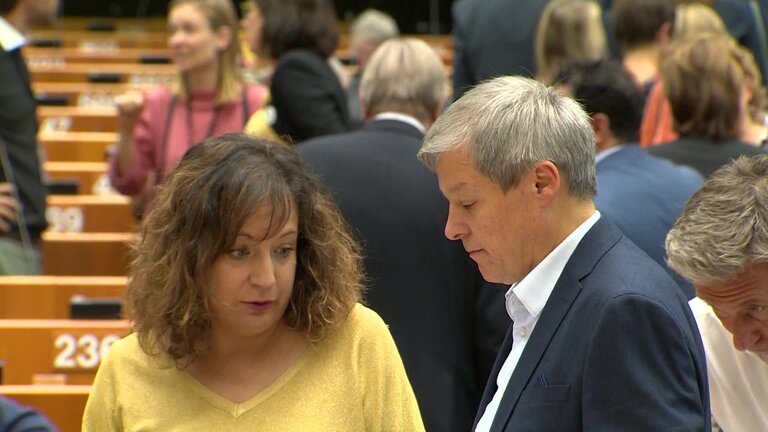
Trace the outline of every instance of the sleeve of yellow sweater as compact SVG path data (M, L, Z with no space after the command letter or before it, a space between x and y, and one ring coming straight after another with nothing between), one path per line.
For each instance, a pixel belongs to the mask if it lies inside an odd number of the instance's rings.
M360 384L365 413L367 432L425 431L417 402L407 376L399 353L387 326L379 316L369 308L357 307L362 311L359 322L361 327L360 350L361 369Z
M122 426L119 421L118 408L116 402L115 392L117 387L115 371L120 358L125 352L120 349L123 341L117 341L111 348L99 367L91 390L86 405L83 418L82 432L111 431L122 431Z

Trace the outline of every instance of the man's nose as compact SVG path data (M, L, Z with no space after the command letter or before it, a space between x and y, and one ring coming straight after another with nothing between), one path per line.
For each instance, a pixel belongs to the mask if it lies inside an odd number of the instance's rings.
M748 350L758 342L761 338L760 327L754 318L748 317L740 317L733 320L732 324L733 342L735 348L741 351Z
M453 210L449 210L448 219L447 219L444 232L446 237L450 240L460 240L465 237L468 233L468 229L465 223L458 218Z

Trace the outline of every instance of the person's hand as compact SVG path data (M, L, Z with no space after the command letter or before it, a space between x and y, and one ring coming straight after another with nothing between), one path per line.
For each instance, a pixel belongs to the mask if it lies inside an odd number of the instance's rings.
M20 205L13 196L13 186L9 183L0 183L0 232L8 232L11 227L11 223L15 222L17 218L17 213L20 209Z
M121 131L131 133L138 120L144 104L144 95L142 92L135 90L130 90L127 92L119 95L115 97L115 102L119 119L119 127Z

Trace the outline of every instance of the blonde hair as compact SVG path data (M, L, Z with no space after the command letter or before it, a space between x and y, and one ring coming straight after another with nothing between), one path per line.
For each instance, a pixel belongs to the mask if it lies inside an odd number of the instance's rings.
M754 90L749 104L751 110L758 106L763 107L763 96L760 73L750 52L736 43L730 36L708 33L702 33L674 42L661 64L660 70L664 83L664 89L671 106L677 132L681 134L702 133L714 139L733 139L739 136L741 127L740 120L740 98L744 87Z
M678 5L676 10L673 34L675 38L681 39L702 33L715 33L725 35L729 34L723 22L717 13L708 5L699 3L686 3Z
M595 1L581 0L554 0L547 5L543 11L536 30L535 45L535 52L537 67L537 79L547 85L553 85L561 67L572 62L582 60L596 60L607 55L607 40L602 19L602 12L600 7Z
M423 41L415 38L395 38L387 41L375 51L364 71L361 82L360 92L361 98L371 115L387 111L392 111L411 115L422 121L431 121L438 107L448 93L448 78L441 60L435 51Z
M229 0L173 0L169 6L169 11L176 7L188 4L193 6L205 16L212 31L216 32L223 27L228 28L231 36L229 43L225 49L218 53L219 86L217 90L216 103L223 104L240 99L243 80L243 76L238 64L238 60L241 53L239 34L239 24L233 3ZM189 96L187 78L181 71L176 77L171 86L172 92L182 100L186 100Z

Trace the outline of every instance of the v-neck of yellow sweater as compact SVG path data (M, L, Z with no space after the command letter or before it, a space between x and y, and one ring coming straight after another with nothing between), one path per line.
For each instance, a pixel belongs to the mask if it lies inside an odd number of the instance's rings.
M181 371L181 376L184 382L201 398L210 405L227 413L236 418L248 412L269 398L285 386L303 367L307 363L317 350L317 345L309 344L299 358L281 375L277 379L264 389L249 399L241 403L235 403L225 398L207 387L186 371Z

